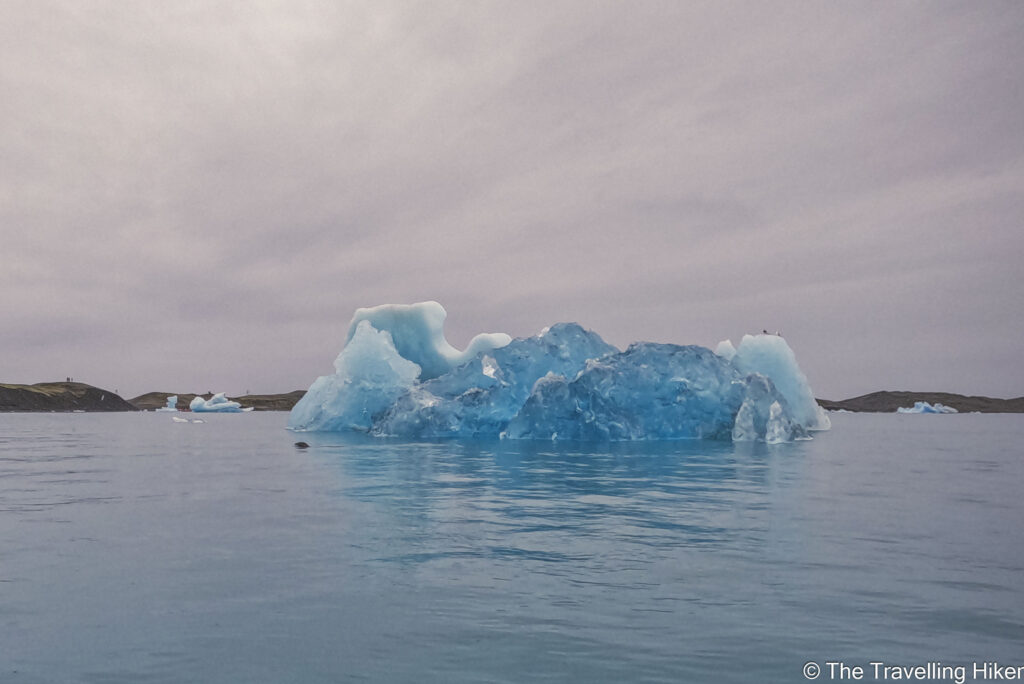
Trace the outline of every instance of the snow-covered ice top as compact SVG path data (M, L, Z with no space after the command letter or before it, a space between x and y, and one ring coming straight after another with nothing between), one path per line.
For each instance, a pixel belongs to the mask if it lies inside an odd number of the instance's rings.
M288 426L297 430L354 430L374 435L410 438L470 437L528 439L620 440L709 438L779 442L807 437L807 431L829 428L828 416L819 409L789 346L778 336L745 336L737 349L726 341L714 352L702 347L637 342L623 352L575 323L557 323L535 336L515 339L503 334L478 335L463 353L449 345L443 335L444 309L436 301L410 305L387 305L357 310L350 325L347 342L334 363L335 373L318 378L292 410Z
M251 408L243 409L240 403L227 399L224 393L217 393L208 400L205 400L200 396L195 397L190 403L189 409L193 412L212 412L235 413L253 410Z
M912 414L951 414L958 413L958 410L952 407L946 406L941 403L937 402L933 405L925 401L919 401L909 408L903 407L897 408L897 413Z
M441 375L465 363L480 353L505 346L513 339L505 333L482 333L474 337L464 351L460 351L447 342L443 328L448 313L438 302L429 301L408 305L386 305L357 309L349 326L346 343L354 337L360 322L367 321L376 330L390 333L393 345L400 356L420 366L420 380L427 380Z

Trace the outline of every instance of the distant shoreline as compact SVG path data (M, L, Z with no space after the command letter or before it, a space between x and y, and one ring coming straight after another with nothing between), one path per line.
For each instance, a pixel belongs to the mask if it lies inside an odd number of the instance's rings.
M31 385L6 384L0 383L0 412L113 412L150 411L165 406L167 397L176 395L171 392L151 392L126 400L111 391L78 382L50 382ZM830 411L843 410L853 412L895 413L897 408L913 406L915 402L941 403L963 413L975 412L988 413L1024 413L1024 397L1006 399L938 392L881 391L838 401L817 398L819 405ZM304 389L286 393L236 396L229 398L258 411L289 411L306 394ZM209 400L210 394L177 393L179 407L185 411L193 398L199 395Z
M287 393L237 396L228 398L233 401L239 402L245 408L251 407L258 411L290 411L295 404L304 396L306 390L297 390ZM156 392L150 392L127 400L129 404L142 411L151 411L165 406L168 396L178 396L177 407L182 411L187 411L190 403L197 395L205 399L210 399L213 395L209 393L199 395L190 393Z
M127 400L111 391L78 382L50 382L31 385L8 384L0 383L0 412L117 412L150 411L165 406L167 397L175 395L171 392L152 392ZM244 407L251 407L258 411L289 411L305 393L304 389L281 394L248 395L229 398L240 403ZM187 412L189 403L197 395L209 400L211 394L199 395L179 392L178 409Z
M961 413L979 412L984 413L1024 413L1024 397L1009 399L994 398L983 396L969 396L952 393L934 392L880 391L840 401L817 399L818 404L829 411L842 410L853 412L894 413L899 407L911 407L917 402L939 403L954 408Z

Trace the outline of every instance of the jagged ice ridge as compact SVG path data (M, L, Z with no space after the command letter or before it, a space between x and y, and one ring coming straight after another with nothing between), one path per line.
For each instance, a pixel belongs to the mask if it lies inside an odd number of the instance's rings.
M454 437L574 440L726 439L775 443L807 438L809 431L829 429L829 419L817 402L785 339L771 335L745 335L738 347L724 340L714 352L704 347L638 342L621 351L575 323L559 323L531 337L513 339L498 332L476 336L464 352L453 348L443 336L445 309L435 301L410 305L387 305L357 310L349 327L346 343L334 364L336 373L318 378L290 413L289 427L296 430L360 432L413 439Z

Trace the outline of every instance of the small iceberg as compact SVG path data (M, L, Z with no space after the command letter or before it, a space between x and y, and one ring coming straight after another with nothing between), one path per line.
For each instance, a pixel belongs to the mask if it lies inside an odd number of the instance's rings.
M903 407L897 408L897 413L908 414L952 414L959 413L957 409L942 404L937 402L934 405L924 401L917 401L911 408Z
M179 398L175 395L167 396L166 402L166 406L156 409L157 412L177 412L178 410L176 405Z
M189 408L193 413L208 412L233 413L253 411L253 407L243 408L240 403L230 400L225 395L225 393L217 393L207 400L200 396L195 397L191 402Z

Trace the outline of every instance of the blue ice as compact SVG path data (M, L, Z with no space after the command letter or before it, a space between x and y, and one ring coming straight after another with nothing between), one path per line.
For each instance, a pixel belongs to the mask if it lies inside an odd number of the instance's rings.
M190 403L189 407L191 411L195 413L204 412L235 413L249 411L253 409L243 409L240 403L228 399L224 393L216 393L208 401L199 396L195 397Z
M917 401L911 408L901 407L897 409L897 413L914 414L947 414L958 413L957 409L950 407L938 402L933 405L925 401Z
M775 443L806 438L809 431L829 428L827 414L820 410L788 344L779 336L745 336L737 348L724 341L715 352L703 347L640 342L622 351L575 323L558 323L531 337L514 339L498 333L477 335L464 352L452 347L443 336L444 308L434 301L411 305L388 305L358 310L350 325L347 342L335 362L335 373L318 378L292 411L288 425L295 430L349 430L410 439L455 437L608 441L629 440L726 439Z

